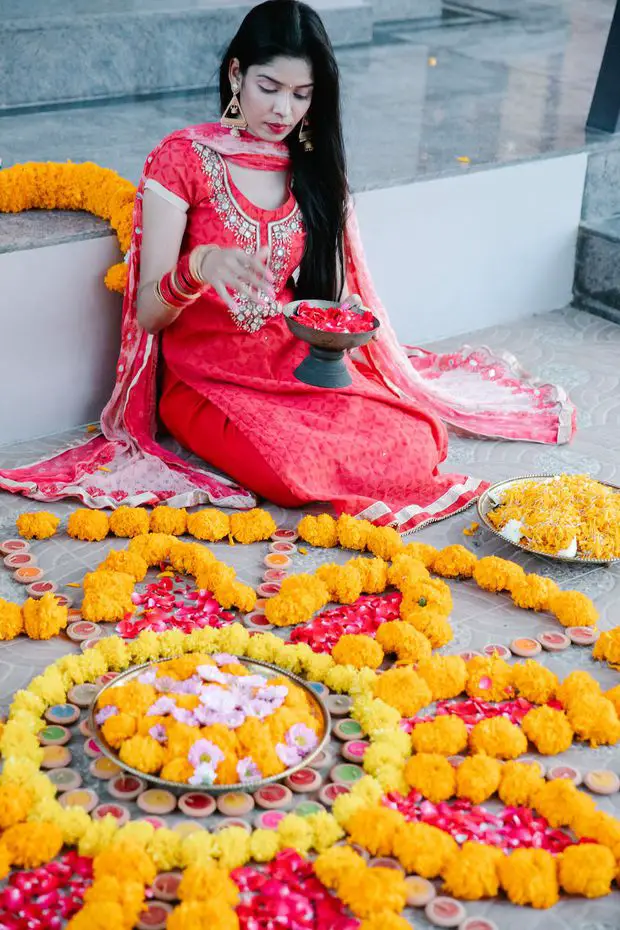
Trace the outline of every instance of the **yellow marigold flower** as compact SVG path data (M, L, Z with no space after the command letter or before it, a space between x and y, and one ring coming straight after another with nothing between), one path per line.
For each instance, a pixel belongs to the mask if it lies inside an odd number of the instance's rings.
M468 677L466 687L466 692L470 697L493 702L499 702L510 698L514 695L513 680L513 668L501 658L496 657L476 656L467 663Z
M498 863L498 869L501 886L512 903L518 905L530 905L535 908L542 909L551 907L559 901L559 893L556 862L551 853L541 849L516 849L508 856L503 857Z
M475 804L481 804L495 793L499 787L501 775L501 764L496 759L482 755L474 755L466 758L456 769L456 791L457 797L469 800Z
M316 859L314 865L314 871L318 878L325 887L331 890L337 890L342 879L358 876L365 872L366 864L365 859L348 846L335 846L321 853Z
M473 578L481 589L495 593L503 591L511 591L525 579L525 572L521 567L510 561L493 556L481 558L476 564L473 571Z
M446 656L435 655L430 658L424 659L418 663L417 672L427 683L431 691L433 701L455 698L464 691L467 679L467 665L461 657L452 655Z
M375 639L381 646L386 653L395 653L401 663L414 663L431 657L431 646L430 641L410 624L400 621L389 621L381 624L377 631Z
M524 717L521 724L524 734L534 745L539 753L545 755L555 755L569 749L572 744L574 733L573 729L564 712L547 706L531 709Z
M388 564L382 559L374 558L360 557L358 558L349 560L346 564L351 567L355 568L360 574L362 581L362 592L366 594L379 594L383 593L388 583Z
M134 578L125 572L100 570L84 575L84 595L81 612L84 619L95 622L100 621L118 621L134 611L134 606L131 599L135 583Z
M50 816L42 817L43 820L55 822L60 828L62 832L65 845L75 845L79 842L90 826L91 822L90 817L83 808L75 807L62 808L59 804L56 817ZM57 802L49 800L40 803L40 808L45 804L57 804Z
M133 537L144 534L149 533L150 525L150 521L148 511L141 507L132 507L122 506L111 513L109 524L111 532L118 537Z
M230 532L230 520L229 516L221 511L211 508L207 508L187 515L187 532L195 538L212 542L217 542L227 537Z
M414 623L419 630L415 619L422 619L427 613L446 617L451 613L453 605L451 592L449 586L438 578L402 583L403 598L401 603L400 612L401 619Z
M554 698L559 684L557 676L547 668L532 660L528 660L524 663L518 663L513 668L513 683L519 695L532 703L545 704Z
M409 667L402 667L389 669L379 676L375 688L375 697L382 700L399 711L403 717L414 716L424 707L431 703L432 699L431 691L423 678Z
M109 517L103 512L98 510L78 509L69 515L67 527L67 532L70 537L85 541L101 541L108 535L109 529Z
M412 741L413 749L418 753L436 753L447 756L459 754L466 748L468 740L467 728L462 720L455 715L443 715L427 722L417 724L412 733Z
M255 509L245 512L235 513L230 518L230 531L235 539L242 544L249 544L269 539L276 530L277 526L270 513L262 509Z
M121 881L126 880L128 876L144 885L151 885L157 873L156 867L144 849L139 844L128 842L122 842L118 840L94 858L93 867L95 881L104 876L112 876L117 878Z
M171 553L172 548L178 541L175 536L162 533L147 533L135 536L129 541L128 550L137 554L144 558L149 566L157 566L161 563L167 561Z
M12 865L20 868L31 869L48 862L58 855L63 845L62 830L55 824L30 822L17 824L8 828L2 835L2 845L7 849Z
M550 579L534 574L528 574L512 588L511 597L516 606L523 609L529 609L537 611L549 611L551 600L559 591L558 586Z
M498 793L500 798L505 805L518 807L523 806L531 806L533 797L536 792L544 783L544 779L541 775L538 766L530 764L511 761L502 766L501 777Z
M186 868L195 865L206 865L212 860L216 859L220 854L220 848L217 835L204 831L197 831L190 834L182 839L182 857L183 863Z
M447 800L455 794L456 786L456 780L455 771L453 767L444 756L437 754L419 754L411 757L408 761L405 768L405 777L409 785L420 792L427 799L435 803Z
M378 866L364 869L363 875L356 875L346 872L341 878L338 885L338 896L355 915L362 918L367 918L373 914L388 911L400 912L405 906L407 897L407 888L403 875L397 870Z
M241 623L234 623L221 628L216 631L216 643L219 651L230 653L236 655L244 655L250 640L250 635L247 629Z
M362 592L362 576L355 566L331 564L320 566L316 573L316 577L323 581L328 589L331 600L343 604L354 604L359 598Z
M410 584L417 581L424 581L430 579L430 575L428 570L422 562L403 550L395 555L388 571L388 582L400 590Z
M178 890L178 897L180 901L199 900L205 901L212 900L220 902L223 906L234 907L240 898L237 886L223 869L211 864L191 866L184 871Z
M46 640L56 635L67 626L68 610L66 606L61 606L52 593L47 593L38 600L29 598L23 606L23 615L25 632L31 639Z
M620 740L620 720L612 702L600 695L586 694L578 700L569 702L566 711L568 720L573 729L580 739L589 741L591 746L595 748L600 745L613 745Z
M251 858L257 862L269 862L276 856L280 849L280 840L278 834L274 831L270 829L255 828L250 837L250 848Z
M78 848L79 855L93 857L109 846L110 842L118 831L118 821L110 815L106 815L102 820L95 822L92 820L87 830L79 841Z
M86 891L84 895L85 906L90 910L103 909L111 903L118 905L122 908L125 926L132 928L137 921L144 905L144 887L140 882L132 880L130 876L125 876L122 880L109 874L98 879Z
M148 569L148 565L145 559L137 553L129 550L116 550L112 549L108 554L105 560L99 565L97 570L115 572L119 572L131 575L136 582L142 582L146 576Z
M457 544L445 547L439 552L434 560L432 567L433 572L441 577L452 578L471 578L475 567L478 560L476 556L462 545Z
M0 829L5 830L14 825L25 821L27 816L33 805L33 795L29 789L20 785L2 784L0 787Z
M593 844L569 846L559 858L559 879L561 887L569 894L581 895L590 898L599 897L609 894L611 890L611 884L616 872L616 861L611 851L604 846Z
M24 623L22 609L19 605L12 603L0 598L0 640L6 641L11 640L24 631Z
M415 873L430 880L443 873L448 863L458 850L458 846L455 840L447 833L431 825L423 823L403 823L394 838L393 847L394 854L408 873Z
M0 752L6 761L11 757L15 757L22 761L31 761L39 765L43 757L43 751L36 736L32 733L31 728L16 720L11 720L4 726L0 740Z
M227 870L238 868L246 864L249 860L251 855L250 848L250 838L248 832L242 827L232 826L225 828L218 833L218 840L220 847L220 862L223 868Z
M51 512L42 511L38 512L21 514L16 520L16 524L18 532L23 538L30 539L34 538L42 540L54 536L61 519Z
M122 762L147 774L153 774L159 772L164 763L165 757L164 748L155 740L149 736L134 735L122 743L119 752L119 756Z
M560 591L550 599L550 610L562 625L566 627L579 626L595 627L598 620L599 615L592 601L585 595L577 591Z
M427 569L431 569L439 550L435 547L429 544L415 542L411 542L404 546L402 552L412 556L423 563Z
M400 720L400 712L383 701L377 699L361 698L356 700L350 715L359 722L363 730L372 738L381 731L398 727ZM333 690L329 682L330 675L326 677L326 684Z
M494 847L475 842L466 842L447 864L443 872L444 884L444 890L449 894L464 900L476 900L497 896L499 889L498 865L505 855L502 851Z
M16 711L23 710L27 711L41 717L47 708L48 704L40 697L28 690L20 690L14 694L10 709L9 718L13 717Z
M380 645L370 637L362 634L346 634L341 637L332 650L332 657L336 663L343 665L350 665L358 669L365 667L376 669L382 664L384 654Z
M620 666L620 627L616 627L608 631L602 631L594 646L592 655L594 659L604 659L611 665L615 667Z
M389 561L393 559L395 555L401 551L404 545L401 537L397 530L391 527L381 527L371 526L368 533L367 548L374 556Z
M186 531L187 525L187 511L183 508L178 508L167 506L157 506L151 511L150 518L150 532L166 534L177 536L183 535Z
M330 848L344 836L344 832L337 820L332 814L326 811L310 814L307 819L313 830L313 841L312 846L317 852L321 852L326 849Z
M110 671L122 671L128 667L130 659L129 651L125 642L119 636L103 637L99 640L94 648L104 659Z
M393 843L396 832L404 822L404 818L398 811L382 806L360 810L355 813L347 823L347 832L351 841L365 848L374 856L391 856L393 852Z
M361 551L366 550L369 534L373 527L369 521L358 519L346 514L341 514L336 523L336 530L338 543L342 548Z
M318 516L307 515L302 518L298 525L297 530L301 539L313 546L324 548L333 548L338 545L338 540L337 523L329 514L322 514Z
M304 855L311 849L314 837L312 826L308 823L306 819L292 813L288 813L278 824L277 831L282 848L291 848L296 850L300 855Z
M601 695L601 688L597 681L588 673L582 670L575 670L568 675L562 682L556 691L556 699L566 707L573 701L578 701L587 695Z
M239 926L238 918L233 908L223 907L219 901L197 901L193 900L184 902L178 906L169 916L166 924L167 930L206 930L238 930Z
M527 751L527 740L520 727L503 717L499 716L492 718L487 718L475 724L470 733L470 747L473 752L501 759L514 759Z
M361 922L359 930L411 930L411 924L404 918L390 911L386 910L371 915Z

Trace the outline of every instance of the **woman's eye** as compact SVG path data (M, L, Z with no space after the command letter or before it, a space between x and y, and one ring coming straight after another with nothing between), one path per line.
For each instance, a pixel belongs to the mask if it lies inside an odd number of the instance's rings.
M306 102L310 100L310 95L295 94L294 97L298 100Z
M277 90L273 88L267 88L259 85L261 91L266 94L274 94L278 91Z

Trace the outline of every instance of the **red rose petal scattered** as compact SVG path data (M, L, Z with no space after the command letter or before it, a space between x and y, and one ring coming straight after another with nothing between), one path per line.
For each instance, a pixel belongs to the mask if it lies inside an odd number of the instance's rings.
M70 852L59 859L33 870L13 872L9 875L6 886L0 893L0 927L4 930L60 930L66 921L82 908L84 893L92 882L92 859L80 856L75 852Z
M222 627L233 620L233 614L221 607L210 592L196 590L193 585L182 578L163 577L145 586L143 590L133 592L132 601L138 609L136 614L128 616L116 626L116 631L122 638L133 639L145 630L160 632L170 629L178 629L187 634L196 629L207 627Z
M505 717L515 724L519 725L525 716L535 705L522 698L499 702L489 702L478 699L456 700L446 700L437 702L435 714L423 717L404 718L400 724L407 732L411 732L416 724L434 719L438 716L455 715L461 718L469 731L475 725L485 719L500 716ZM563 709L560 703L552 700L548 706L557 709Z
M345 605L322 612L307 624L295 627L288 638L294 643L305 642L317 653L330 652L343 634L354 633L363 634L374 637L378 628L382 623L399 619L399 611L402 595L398 592L380 596L363 596L352 605Z
M332 930L357 930L360 921L348 915L342 902L328 891L315 876L312 863L303 859L293 850L286 850L261 869L247 866L232 871L231 876L240 890L240 903L235 907L241 930L321 930L328 927Z
M373 314L368 311L357 312L351 309L344 309L340 307L322 308L315 305L310 302L301 302L294 316L297 322L316 330L338 333L359 333L372 331L374 324Z

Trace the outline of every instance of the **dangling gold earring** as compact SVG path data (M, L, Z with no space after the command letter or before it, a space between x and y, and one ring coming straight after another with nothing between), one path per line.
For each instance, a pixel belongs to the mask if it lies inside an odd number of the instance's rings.
M312 134L309 126L309 122L305 116L300 124L299 141L303 146L305 152L312 152L314 148L312 141Z
M241 87L234 81L231 85L233 96L222 116L220 120L222 127L228 128L232 136L238 137L241 130L247 129L248 124L241 108L237 95Z

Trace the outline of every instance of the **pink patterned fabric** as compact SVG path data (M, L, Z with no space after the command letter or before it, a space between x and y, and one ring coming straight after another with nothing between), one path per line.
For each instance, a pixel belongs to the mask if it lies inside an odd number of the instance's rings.
M323 392L300 384L291 375L306 350L289 335L277 306L265 315L247 301L234 321L222 303L207 293L164 332L165 362L175 374L218 406L251 438L292 490L382 523L395 523L404 532L462 508L475 499L484 484L476 479L438 475L437 464L444 459L448 440L437 418L479 435L549 442L567 442L573 427L573 408L561 389L537 384L521 372L513 359L493 357L488 349L464 350L448 357L400 347L374 291L365 263L354 216L351 212L345 243L348 286L382 319L381 337L358 354L351 367L355 385L343 392ZM289 276L299 263L303 248L303 223L293 198L267 217L252 213L253 208L232 185L222 157L250 167L281 171L288 163L287 147L263 142L246 135L236 140L217 125L204 124L177 132L162 142L148 158L135 203L128 286L124 297L122 339L114 392L100 419L102 434L42 462L0 473L0 487L44 502L72 496L95 508L168 501L180 507L209 502L231 507L252 507L255 496L207 468L193 466L156 442L156 372L160 340L144 332L136 322L136 297L139 278L143 192L148 178L166 186L166 167L185 181L177 194L190 205L184 251L200 240L255 247L269 240L271 266L276 275L279 304L290 299ZM207 300L222 341L209 341L197 351L202 360L197 366L177 347L195 336L196 311ZM300 455L306 468L308 442L314 440L314 454L305 475L298 475ZM229 197L234 204L233 215L215 208ZM321 442L328 423L334 444ZM218 358L223 369L219 376L214 367ZM230 360L235 358L235 373L231 375Z

